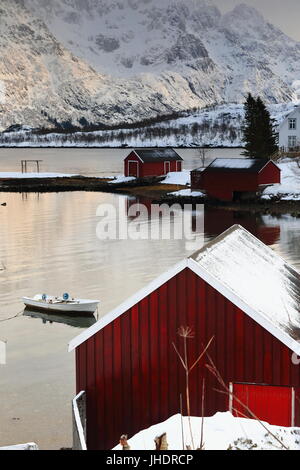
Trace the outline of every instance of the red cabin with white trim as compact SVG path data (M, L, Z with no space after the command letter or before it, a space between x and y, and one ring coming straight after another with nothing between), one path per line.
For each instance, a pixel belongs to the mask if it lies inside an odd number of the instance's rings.
M180 326L190 326L195 336L188 340L188 353L191 361L195 360L213 336L208 352L226 385L233 395L217 392L222 387L206 366L208 358L204 356L190 375L191 415L201 416L202 404L202 384L205 377L204 414L209 417L218 411L230 411L249 416L248 410L240 408L239 399L260 419L270 423L285 426L300 425L300 370L294 355L300 355L300 275L272 250L240 226L235 225L190 257L182 261L105 316L71 342L69 349L76 350L76 392L86 391L87 421L87 449L109 449L117 445L121 434L126 433L131 436L143 429L165 420L180 411L180 396L185 394L185 373L172 344L182 353L184 344L178 333Z
M170 172L180 172L182 169L182 159L175 150L168 148L156 148L150 149L143 148L132 150L128 156L124 160L124 176L133 176L137 178L140 178L165 175Z
M216 158L210 165L205 168L194 169L191 173L191 188L204 191L211 198L226 201L237 200L244 197L250 197L254 195L259 191L272 184L280 183L281 170L273 161L265 159L227 158Z

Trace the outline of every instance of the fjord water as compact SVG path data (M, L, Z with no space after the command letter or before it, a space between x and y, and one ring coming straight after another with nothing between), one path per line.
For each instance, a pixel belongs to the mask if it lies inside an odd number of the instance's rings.
M154 278L191 253L184 240L100 240L95 234L100 218L95 214L100 204L110 204L127 218L129 208L134 199L114 194L91 192L65 192L67 193L31 194L0 193L0 203L7 202L7 207L0 206L0 340L7 342L7 365L0 365L0 446L16 443L34 441L43 449L52 449L71 446L72 436L71 403L75 390L74 353L67 353L68 342L83 330L83 323L67 324L55 321L50 322L44 317L22 315L24 305L19 299L25 295L31 296L37 293L61 294L66 291L74 296L100 299L99 315L103 315L141 288ZM195 234L195 239L200 243L213 237L235 223L242 224L300 270L300 219L287 215L275 217L209 210L204 213L204 231ZM0 171L18 171L21 158L39 158L43 160L41 171L105 175L122 174L122 160L129 150L109 150L1 149L0 154ZM178 150L185 160L184 167L190 169L200 165L196 150ZM212 150L209 159L219 156L239 156L240 150ZM142 223L149 226L154 222L145 217Z

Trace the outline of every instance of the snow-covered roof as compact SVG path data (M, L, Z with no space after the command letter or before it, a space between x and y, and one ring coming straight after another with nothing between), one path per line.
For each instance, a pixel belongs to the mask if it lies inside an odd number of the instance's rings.
M300 106L299 105L295 105L293 110L290 111L281 122L279 126L279 130L288 120L289 119L295 117L296 117L300 110Z
M135 148L134 151L143 162L155 162L159 160L165 161L176 161L183 160L178 154L176 151L170 148L154 148L150 149L144 148Z
M240 226L235 225L194 254L191 257L197 264L252 309L277 328L283 331L296 340L300 341L300 274L270 248Z
M267 159L237 158L216 158L213 162L204 169L204 171L225 171L223 170L229 171L234 170L252 172L258 172L268 164L271 161Z
M70 342L68 350L73 350L78 346L124 313L152 292L184 269L189 268L284 344L296 353L300 355L300 274L271 249L265 245L241 226L235 225L229 229L195 253L160 276L101 319Z

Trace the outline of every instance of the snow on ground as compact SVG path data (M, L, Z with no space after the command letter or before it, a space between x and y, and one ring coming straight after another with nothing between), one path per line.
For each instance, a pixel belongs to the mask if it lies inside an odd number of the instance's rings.
M205 450L250 449L259 449L270 450L283 449L283 446L272 436L267 432L270 431L287 447L294 450L300 450L300 428L287 428L271 425L264 423L268 431L257 420L242 418L235 418L230 412L218 413L211 417L204 418L204 446ZM182 438L181 415L176 414L164 422L150 427L136 434L128 442L132 450L151 450L155 449L154 440L156 436L167 433L167 441L169 446L169 450L183 450ZM202 418L198 417L191 417L193 439L196 447L199 446L201 435L201 424ZM183 417L183 432L185 445L190 445L191 441L187 417ZM118 445L112 450L120 450L122 446Z
M281 200L300 200L300 169L298 166L296 161L290 160L285 160L278 164L281 170L281 184L277 184L267 187L263 192L261 198L267 200L273 197L280 197Z
M10 446L0 447L0 451L5 450L13 451L18 450L16 451L23 450L39 450L38 446L37 444L32 442L32 443L21 444L15 445Z
M161 184L180 185L184 186L189 185L190 185L190 170L184 170L180 172L171 172L167 174L165 179L161 182Z
M183 189L181 190L169 193L167 194L169 195L181 197L204 197L205 195L205 194L199 191L193 191L190 189Z
M32 172L28 173L16 172L0 172L0 179L11 178L51 178L68 177L72 177L77 176L79 175L72 174L52 173L36 173Z
M176 147L180 146L187 147L207 146L214 147L238 147L243 146L241 130L244 118L244 104L226 103L228 104L207 107L178 118L153 124L146 128L112 130L96 131L87 133L77 132L69 134L54 133L43 135L35 134L32 129L24 127L19 131L0 134L0 147L80 147L84 148L119 147L125 144L129 147ZM275 126L279 125L287 115L294 109L295 102L268 105L271 116L275 121ZM149 130L156 130L153 134L149 136Z
M133 177L127 177L123 175L117 175L111 182L110 180L110 184L123 183L133 181L137 178Z

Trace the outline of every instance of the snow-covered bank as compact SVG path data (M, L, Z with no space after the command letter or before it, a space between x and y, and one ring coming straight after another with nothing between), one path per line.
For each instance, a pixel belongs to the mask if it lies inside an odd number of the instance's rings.
M180 185L185 186L190 185L190 170L183 170L180 172L169 172L166 176L166 178L160 183L163 184L176 185Z
M270 200L273 198L284 200L300 200L300 168L296 160L286 159L278 163L281 170L281 183L268 186L263 192L261 196L262 200ZM180 172L174 172L168 173L165 179L160 183L165 184L169 184L186 186L190 186L190 170L184 170ZM177 197L202 197L206 195L200 191L193 191L190 189L183 189L168 194Z
M27 173L17 172L0 172L0 179L15 179L22 178L20 179L35 178L70 178L78 175L73 174L53 173L39 173L31 172Z
M203 146L218 147L241 147L243 143L241 130L244 118L244 109L243 104L228 103L227 104L208 107L189 113L182 117L155 123L146 127L129 128L87 132L36 134L34 130L23 126L22 130L0 133L0 147L81 147L86 148L109 147L119 147L123 146L134 147L199 147ZM268 108L277 125L281 123L288 113L294 109L295 103L291 102L282 104L270 105Z
M136 178L134 177L127 177L123 175L118 175L108 183L112 184L116 184L130 182L136 180ZM111 177L106 177L109 179L111 179Z
M300 168L295 160L285 160L277 164L281 170L281 183L270 186L265 189L261 197L265 200L269 200L276 197L282 200L300 200Z
M258 449L270 450L283 449L284 447L272 436L265 429L258 421L251 419L233 417L230 412L219 413L211 417L204 418L204 431L203 433L205 450L250 449ZM167 441L169 445L169 450L183 450L182 438L181 415L179 414L173 416L164 422L153 426L140 432L131 438L128 442L132 450L151 450L155 449L154 438L167 432ZM287 428L271 425L264 423L267 428L289 449L300 450L300 428ZM191 417L193 439L198 447L201 437L200 433L202 417ZM188 421L187 417L183 417L183 430L185 447L191 443ZM113 450L120 450L122 446L118 445Z
M199 191L193 191L190 189L183 189L181 190L169 193L168 192L168 196L183 197L205 197L205 194Z
M0 447L0 451L4 450L15 451L26 450L24 451L33 450L39 450L38 446L36 443L32 442L31 443L21 444L14 445L2 447Z

